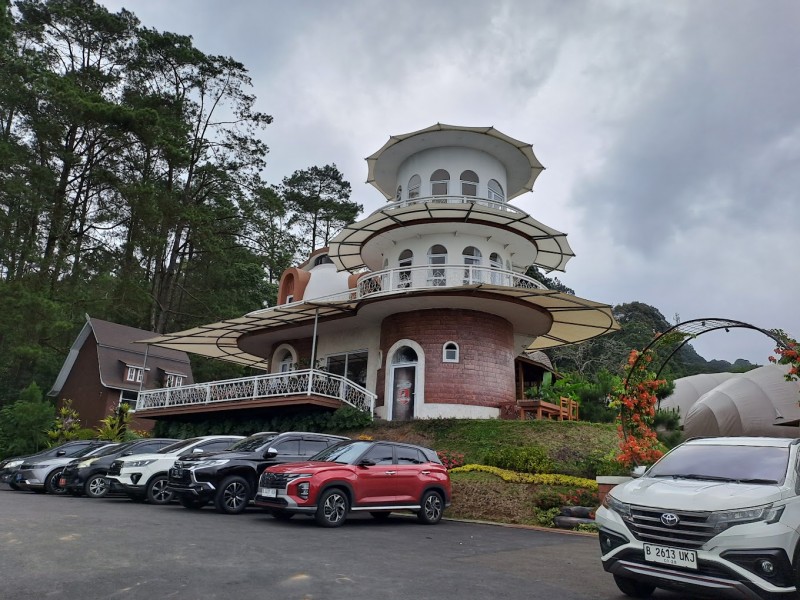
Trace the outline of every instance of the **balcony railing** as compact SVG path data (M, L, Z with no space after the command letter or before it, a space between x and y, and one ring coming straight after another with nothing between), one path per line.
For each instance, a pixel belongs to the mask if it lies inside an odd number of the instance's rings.
M212 405L276 397L313 395L336 399L372 415L376 396L361 386L341 376L313 369L295 371L183 386L143 391L139 393L136 407L136 411L166 408Z
M446 264L402 267L367 273L357 281L356 293L359 298L382 292L395 292L399 290L429 288L452 287L477 284L486 284L527 289L548 289L536 280L512 271L477 265L461 265Z
M421 197L408 200L396 201L382 206L379 210L384 211L399 208L403 208L420 204L475 204L488 207L497 210L514 213L526 216L528 213L506 202L470 196L447 195L445 196L433 196Z

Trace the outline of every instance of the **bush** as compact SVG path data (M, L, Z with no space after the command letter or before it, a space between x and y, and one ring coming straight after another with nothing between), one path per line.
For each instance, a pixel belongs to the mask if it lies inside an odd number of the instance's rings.
M587 477L595 477L599 475L608 476L630 476L631 469L620 463L617 459L617 451L613 450L605 454L593 454L586 458Z
M523 447L512 447L491 451L486 456L484 461L487 465L522 473L550 473L554 471L554 466L545 449L539 446L532 445Z
M450 470L465 465L465 458L463 453L443 451L439 451L437 454L442 462L446 469Z

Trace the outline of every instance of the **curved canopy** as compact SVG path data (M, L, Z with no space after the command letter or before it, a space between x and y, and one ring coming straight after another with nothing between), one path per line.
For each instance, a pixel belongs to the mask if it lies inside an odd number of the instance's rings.
M725 381L740 374L725 372L723 373L712 373L700 374L679 378L674 381L675 388L672 394L659 402L659 409L679 411L681 426L689 410L699 398Z
M507 198L511 199L532 189L535 180L544 168L535 156L531 145L512 138L491 127L464 127L438 123L430 127L406 134L391 136L386 144L366 159L368 163L368 176L367 183L371 183L388 199L394 198L397 170L409 156L429 148L454 146L472 148L484 151L499 160L506 167L507 183Z

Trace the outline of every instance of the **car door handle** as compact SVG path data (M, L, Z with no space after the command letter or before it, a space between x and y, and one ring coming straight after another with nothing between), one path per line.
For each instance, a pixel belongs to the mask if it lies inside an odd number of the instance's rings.
M393 475L396 474L396 471L385 471L385 474L389 475Z
M423 475L429 475L430 473L430 471L428 470L424 470L420 472L422 476Z

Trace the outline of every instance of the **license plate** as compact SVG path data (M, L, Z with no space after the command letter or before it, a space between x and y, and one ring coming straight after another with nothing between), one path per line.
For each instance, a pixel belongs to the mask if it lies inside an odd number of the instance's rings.
M259 493L259 495L266 497L270 497L274 498L277 497L277 489L273 488L260 488Z
M696 551L664 546L649 544L644 544L644 557L646 561L662 564L694 569L698 569Z

